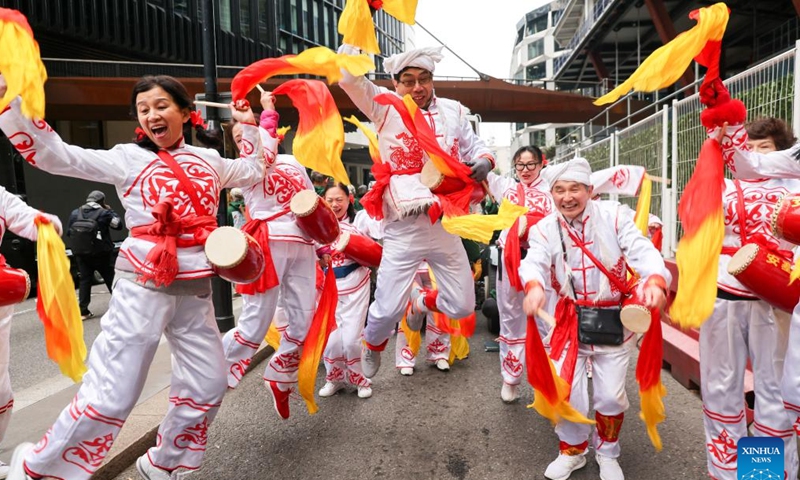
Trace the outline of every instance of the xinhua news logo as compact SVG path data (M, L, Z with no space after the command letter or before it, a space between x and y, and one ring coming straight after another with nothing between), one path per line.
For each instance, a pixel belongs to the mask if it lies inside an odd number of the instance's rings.
M784 480L784 444L781 438L765 437L742 437L737 444L737 480Z

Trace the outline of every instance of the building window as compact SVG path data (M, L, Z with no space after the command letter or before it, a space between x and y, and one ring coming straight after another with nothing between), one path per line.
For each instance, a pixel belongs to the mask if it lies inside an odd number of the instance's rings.
M323 11L323 20L324 36L323 43L330 45L334 43L330 36L330 30L329 21L331 14L330 12L332 8L326 5L323 5L322 9Z
M521 123L517 122L519 123L515 123L515 131L519 131L524 129L526 126L526 124L525 123Z
M319 5L316 1L312 5L312 20L313 30L310 35L306 35L308 39L312 39L320 43L324 43L325 40L319 38L320 33L319 24L320 18Z
M544 54L544 39L540 39L535 41L528 44L528 59L533 59L540 56Z
M532 35L545 30L548 28L547 23L547 14L528 20L526 27L526 35Z
M231 17L231 4L230 0L219 0L220 20L220 28L224 31L228 32L232 32Z
M540 64L530 65L526 67L526 80L531 81L538 80L546 76L546 63L538 63Z
M268 0L259 0L258 8L258 12L257 14L258 18L259 38L261 42L266 43L268 42L269 31L267 23ZM278 5L280 5L281 1L277 1Z
M309 15L308 6L308 0L300 0L302 5L302 18L303 34L305 38L312 39L314 38L313 32L310 32L309 27L309 23L308 19Z
M297 0L290 0L290 8L291 28L290 30L293 34L298 32L298 15Z
M188 16L189 10L188 0L174 0L174 9L175 13L180 14L178 15Z
M240 0L240 19L240 35L250 38L252 37L251 30L251 21L250 0Z

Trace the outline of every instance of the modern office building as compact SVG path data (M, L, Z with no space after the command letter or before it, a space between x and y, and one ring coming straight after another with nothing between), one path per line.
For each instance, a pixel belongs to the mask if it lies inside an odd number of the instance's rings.
M554 90L557 85L552 81L554 70L554 63L569 52L556 43L553 34L554 28L560 17L559 2L553 2L526 14L516 25L516 38L511 61L510 76L516 83ZM536 145L542 147L553 145L568 132L574 129L574 124L545 123L533 124L520 122L512 124L513 136L511 147L512 152L524 145Z

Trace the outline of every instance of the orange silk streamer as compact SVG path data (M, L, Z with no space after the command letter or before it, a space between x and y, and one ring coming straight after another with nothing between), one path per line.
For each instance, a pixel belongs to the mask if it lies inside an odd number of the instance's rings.
M43 217L39 217L35 220L38 227L37 251L38 279L37 312L44 326L47 351L49 357L58 364L61 372L78 383L87 369L84 363L87 352L83 336L83 326L64 244L54 227Z
M299 366L298 379L298 390L306 404L309 414L315 414L318 409L314 399L314 395L317 372L329 335L336 325L335 315L338 298L338 291L335 276L331 267L327 272L321 297L304 343Z
M293 154L303 166L332 177L337 181L349 185L350 181L341 159L341 155L344 145L344 131L343 122L329 89L322 81L297 79L285 82L272 92L276 95L285 94L291 99L299 114L299 124L293 143Z
M367 137L370 157L374 164L380 164L381 162L377 134L372 130L363 124L354 116L351 116L346 118L342 116L343 120L354 125Z
M636 368L636 378L639 385L641 408L640 417L645 423L650 441L658 452L662 449L662 442L657 429L658 424L663 422L666 417L663 398L666 394L666 389L661 381L661 372L663 356L662 329L659 309L652 309L651 314L651 324L643 339Z
M47 79L47 73L41 58L38 43L34 40L32 30L25 16L19 11L0 7L0 72L3 76L7 85L7 90L0 100L0 113L4 110L12 100L18 96L22 97L21 111L27 118L45 119L45 99L44 84Z
M347 0L338 24L338 32L343 35L343 43L355 46L367 53L374 54L379 54L380 50L377 40L374 23L369 5L366 0ZM417 0L383 0L383 9L387 14L408 25L414 25Z

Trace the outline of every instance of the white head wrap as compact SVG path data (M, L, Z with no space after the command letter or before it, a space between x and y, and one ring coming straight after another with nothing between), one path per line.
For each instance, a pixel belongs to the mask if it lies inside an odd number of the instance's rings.
M541 174L551 187L559 180L566 181L574 181L589 186L591 185L591 168L587 160L583 158L577 157L566 162L557 164L551 164L542 170Z
M438 47L427 47L413 50L393 55L384 60L384 68L386 72L393 76L399 73L405 68L412 67L423 69L433 73L435 68L435 64L444 58L441 52L443 47Z

